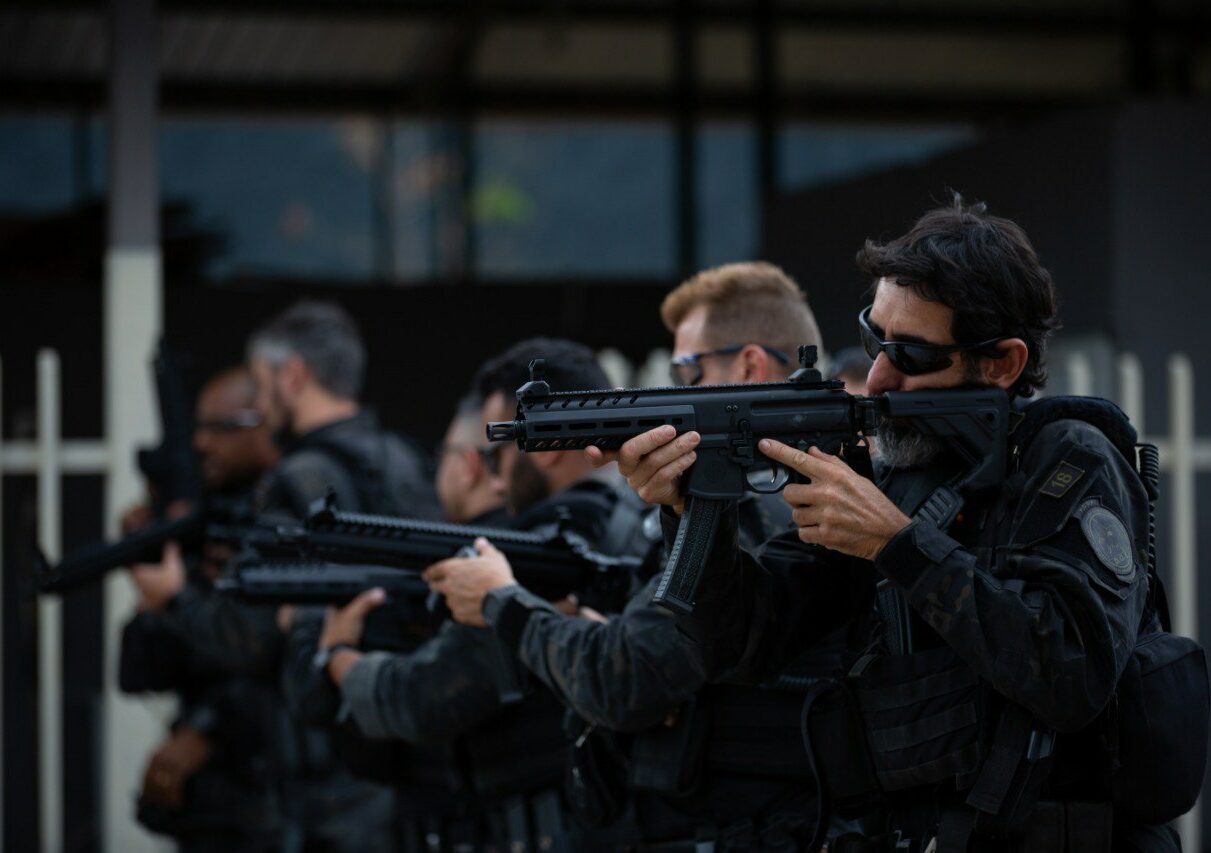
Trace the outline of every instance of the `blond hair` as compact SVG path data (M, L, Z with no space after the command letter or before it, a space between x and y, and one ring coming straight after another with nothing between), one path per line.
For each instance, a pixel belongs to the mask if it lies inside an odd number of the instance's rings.
M661 307L661 318L672 334L694 309L707 305L704 339L709 347L722 347L737 344L759 344L779 350L791 359L787 372L797 366L797 350L800 345L822 345L818 326L803 291L782 269L768 262L741 262L711 268L700 272L675 288L665 298Z

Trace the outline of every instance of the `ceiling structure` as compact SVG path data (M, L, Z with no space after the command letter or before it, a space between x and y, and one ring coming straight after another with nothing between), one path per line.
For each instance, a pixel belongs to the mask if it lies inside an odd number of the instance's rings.
M980 119L1116 100L1136 93L1211 93L1211 5L1195 0L915 0L830 0L497 0L324 0L285 3L278 0L167 0L158 7L161 96L165 110L333 110L444 113L454 107L482 113L663 115L691 107L698 115L750 116L764 105L784 118L846 116L930 116ZM11 0L0 14L0 107L101 105L104 101L108 30L105 3Z

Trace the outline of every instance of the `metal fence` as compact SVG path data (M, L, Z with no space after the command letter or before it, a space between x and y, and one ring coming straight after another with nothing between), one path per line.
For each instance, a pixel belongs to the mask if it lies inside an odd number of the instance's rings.
M1141 363L1134 355L1123 354L1113 366L1118 401L1145 440L1159 446L1162 472L1170 475L1162 499L1170 511L1168 540L1162 539L1171 584L1174 630L1198 638L1197 527L1195 509L1196 475L1211 471L1211 438L1196 437L1194 419L1194 371L1190 359L1181 353L1170 356L1167 366L1168 431L1163 434L1149 432L1144 419L1145 383ZM62 440L60 425L61 384L58 353L42 349L37 358L37 431L35 440L0 442L0 475L36 475L39 541L47 556L54 560L61 550L61 482L65 475L94 475L110 477L132 465L134 447L116 447L106 439ZM63 750L61 725L39 725L37 780L39 794L42 849L52 853L63 848ZM38 628L39 718L51 722L62 720L62 625L60 600L45 594L38 601ZM1068 355L1063 372L1069 393L1087 395L1094 389L1095 366L1090 355L1078 352ZM605 359L615 380L650 379L668 363L665 357L655 354L637 369L624 365L615 355ZM1200 805L1179 821L1185 850L1201 850ZM3 793L0 789L0 838L3 833ZM116 642L117 637L105 637L106 644Z

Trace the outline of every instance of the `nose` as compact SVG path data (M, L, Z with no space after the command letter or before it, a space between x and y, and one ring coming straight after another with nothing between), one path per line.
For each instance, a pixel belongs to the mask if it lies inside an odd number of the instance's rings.
M905 376L893 366L884 353L880 352L873 363L868 373L867 382L867 394L872 396L901 389Z

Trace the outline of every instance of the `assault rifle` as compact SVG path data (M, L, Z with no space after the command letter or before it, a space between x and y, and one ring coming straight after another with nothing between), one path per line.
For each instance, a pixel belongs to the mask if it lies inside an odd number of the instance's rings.
M114 569L139 563L155 563L161 560L164 546L171 539L187 549L200 545L203 540L209 539L232 545L239 545L247 532L252 530L251 518L242 504L226 504L211 500L206 507L197 507L176 518L160 519L141 530L114 541L101 541L77 548L52 566L38 549L35 553L35 581L41 593L63 593L95 581Z
M159 412L161 440L157 447L139 449L136 457L138 466L151 487L153 509L157 518L164 518L168 507L176 501L186 501L192 506L199 506L203 497L202 479L193 448L193 421L191 407L179 366L165 343L161 340L152 368Z
M137 465L148 482L155 521L146 528L116 541L100 541L77 549L54 566L49 565L35 545L35 578L40 592L61 593L87 584L116 568L136 563L159 562L165 542L171 539L189 544L198 542L209 522L234 520L234 508L223 505L203 509L204 498L201 476L192 448L193 423L189 401L179 367L165 343L161 341L151 366L159 413L161 441L156 447L138 449L136 456ZM183 502L186 508L185 515L171 518L166 515L169 506Z
M696 430L701 436L696 462L681 477L686 503L674 543L653 601L684 615L692 612L705 558L710 552L722 508L748 491L763 493L779 491L797 475L758 453L757 441L769 437L803 450L814 447L855 460L865 456L862 438L874 435L880 418L909 420L918 431L944 441L964 463L964 473L937 496L932 512L953 517L961 506L960 490L985 488L1001 483L1006 473L1009 400L1001 389L890 392L873 398L847 395L840 380L825 380L815 367L816 347L806 346L799 349L800 368L785 381L759 384L556 392L543 379L543 360L537 359L530 364L531 379L519 389L516 420L487 424L488 441L514 441L523 452L581 449L591 446L613 451L630 439L661 425L673 425L679 434Z
M476 538L485 537L507 556L520 585L549 600L558 600L572 593L610 602L621 601L640 562L640 558L607 556L596 552L584 538L561 522L532 531L462 525L337 511L331 494L313 511L302 527L261 527L245 531L243 542L247 550L219 586L228 592L258 603L343 603L364 590L379 586L398 596L425 597L430 591L419 575L423 569L442 559L468 554Z

